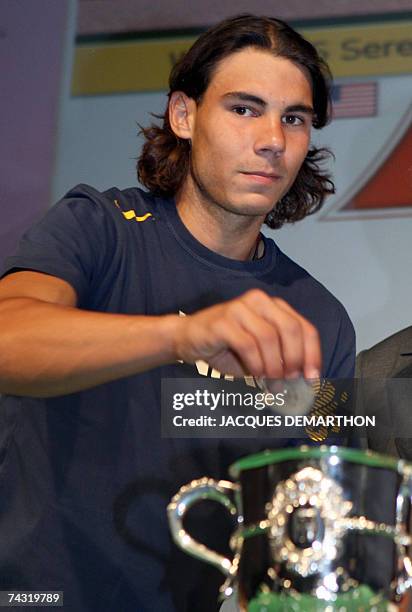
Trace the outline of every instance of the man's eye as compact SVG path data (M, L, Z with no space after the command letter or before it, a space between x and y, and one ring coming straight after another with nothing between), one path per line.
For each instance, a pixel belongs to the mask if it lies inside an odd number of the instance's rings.
M258 116L257 115L257 113L252 109L248 107L244 106L236 106L232 107L232 109L235 113L241 116L252 117Z
M305 118L300 116L294 115L285 115L287 116L283 117L283 122L289 125L297 126L306 124L305 123Z

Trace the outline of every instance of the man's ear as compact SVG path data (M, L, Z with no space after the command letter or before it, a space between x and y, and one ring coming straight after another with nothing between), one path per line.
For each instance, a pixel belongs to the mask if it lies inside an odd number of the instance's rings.
M194 127L196 112L196 102L181 91L176 91L171 94L168 107L169 121L172 129L176 136L183 139L191 139Z

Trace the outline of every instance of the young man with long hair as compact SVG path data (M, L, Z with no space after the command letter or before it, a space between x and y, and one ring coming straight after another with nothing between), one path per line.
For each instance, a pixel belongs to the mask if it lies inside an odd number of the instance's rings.
M102 193L86 185L76 186L25 235L17 253L8 259L0 290L0 392L4 394L0 411L0 589L63 590L67 611L211 612L216 606L218 573L179 553L171 544L166 521L165 505L181 484L204 475L223 478L231 461L257 448L255 441L207 439L160 439L160 379L199 376L195 364L200 361L225 374L273 378L351 377L354 363L354 330L343 307L327 290L259 231L264 223L273 229L317 211L334 186L322 166L326 151L310 147L311 128L322 128L329 119L330 72L312 45L281 20L244 15L224 21L201 36L171 72L167 109L160 125L144 129L145 143L138 164L139 179L149 190L112 188ZM225 530L205 510L199 522L220 541Z

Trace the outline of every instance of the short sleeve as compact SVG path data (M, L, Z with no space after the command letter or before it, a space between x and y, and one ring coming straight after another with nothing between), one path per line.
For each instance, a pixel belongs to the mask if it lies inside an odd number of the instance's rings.
M114 219L110 213L105 196L87 185L79 185L67 193L64 198L51 208L41 220L33 226L23 235L16 253L6 259L2 276L16 270L31 270L53 275L66 281L75 289L80 305L87 303L88 297L94 289L112 256L111 252L116 244L116 231Z

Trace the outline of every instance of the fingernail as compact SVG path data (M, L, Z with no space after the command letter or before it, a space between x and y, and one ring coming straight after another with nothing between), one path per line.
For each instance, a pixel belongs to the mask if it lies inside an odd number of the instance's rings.
M320 377L320 371L315 368L309 368L309 369L305 371L305 377L309 379L319 379Z
M300 377L301 376L301 372L297 371L292 371L294 372L289 372L285 373L285 379L296 379Z

